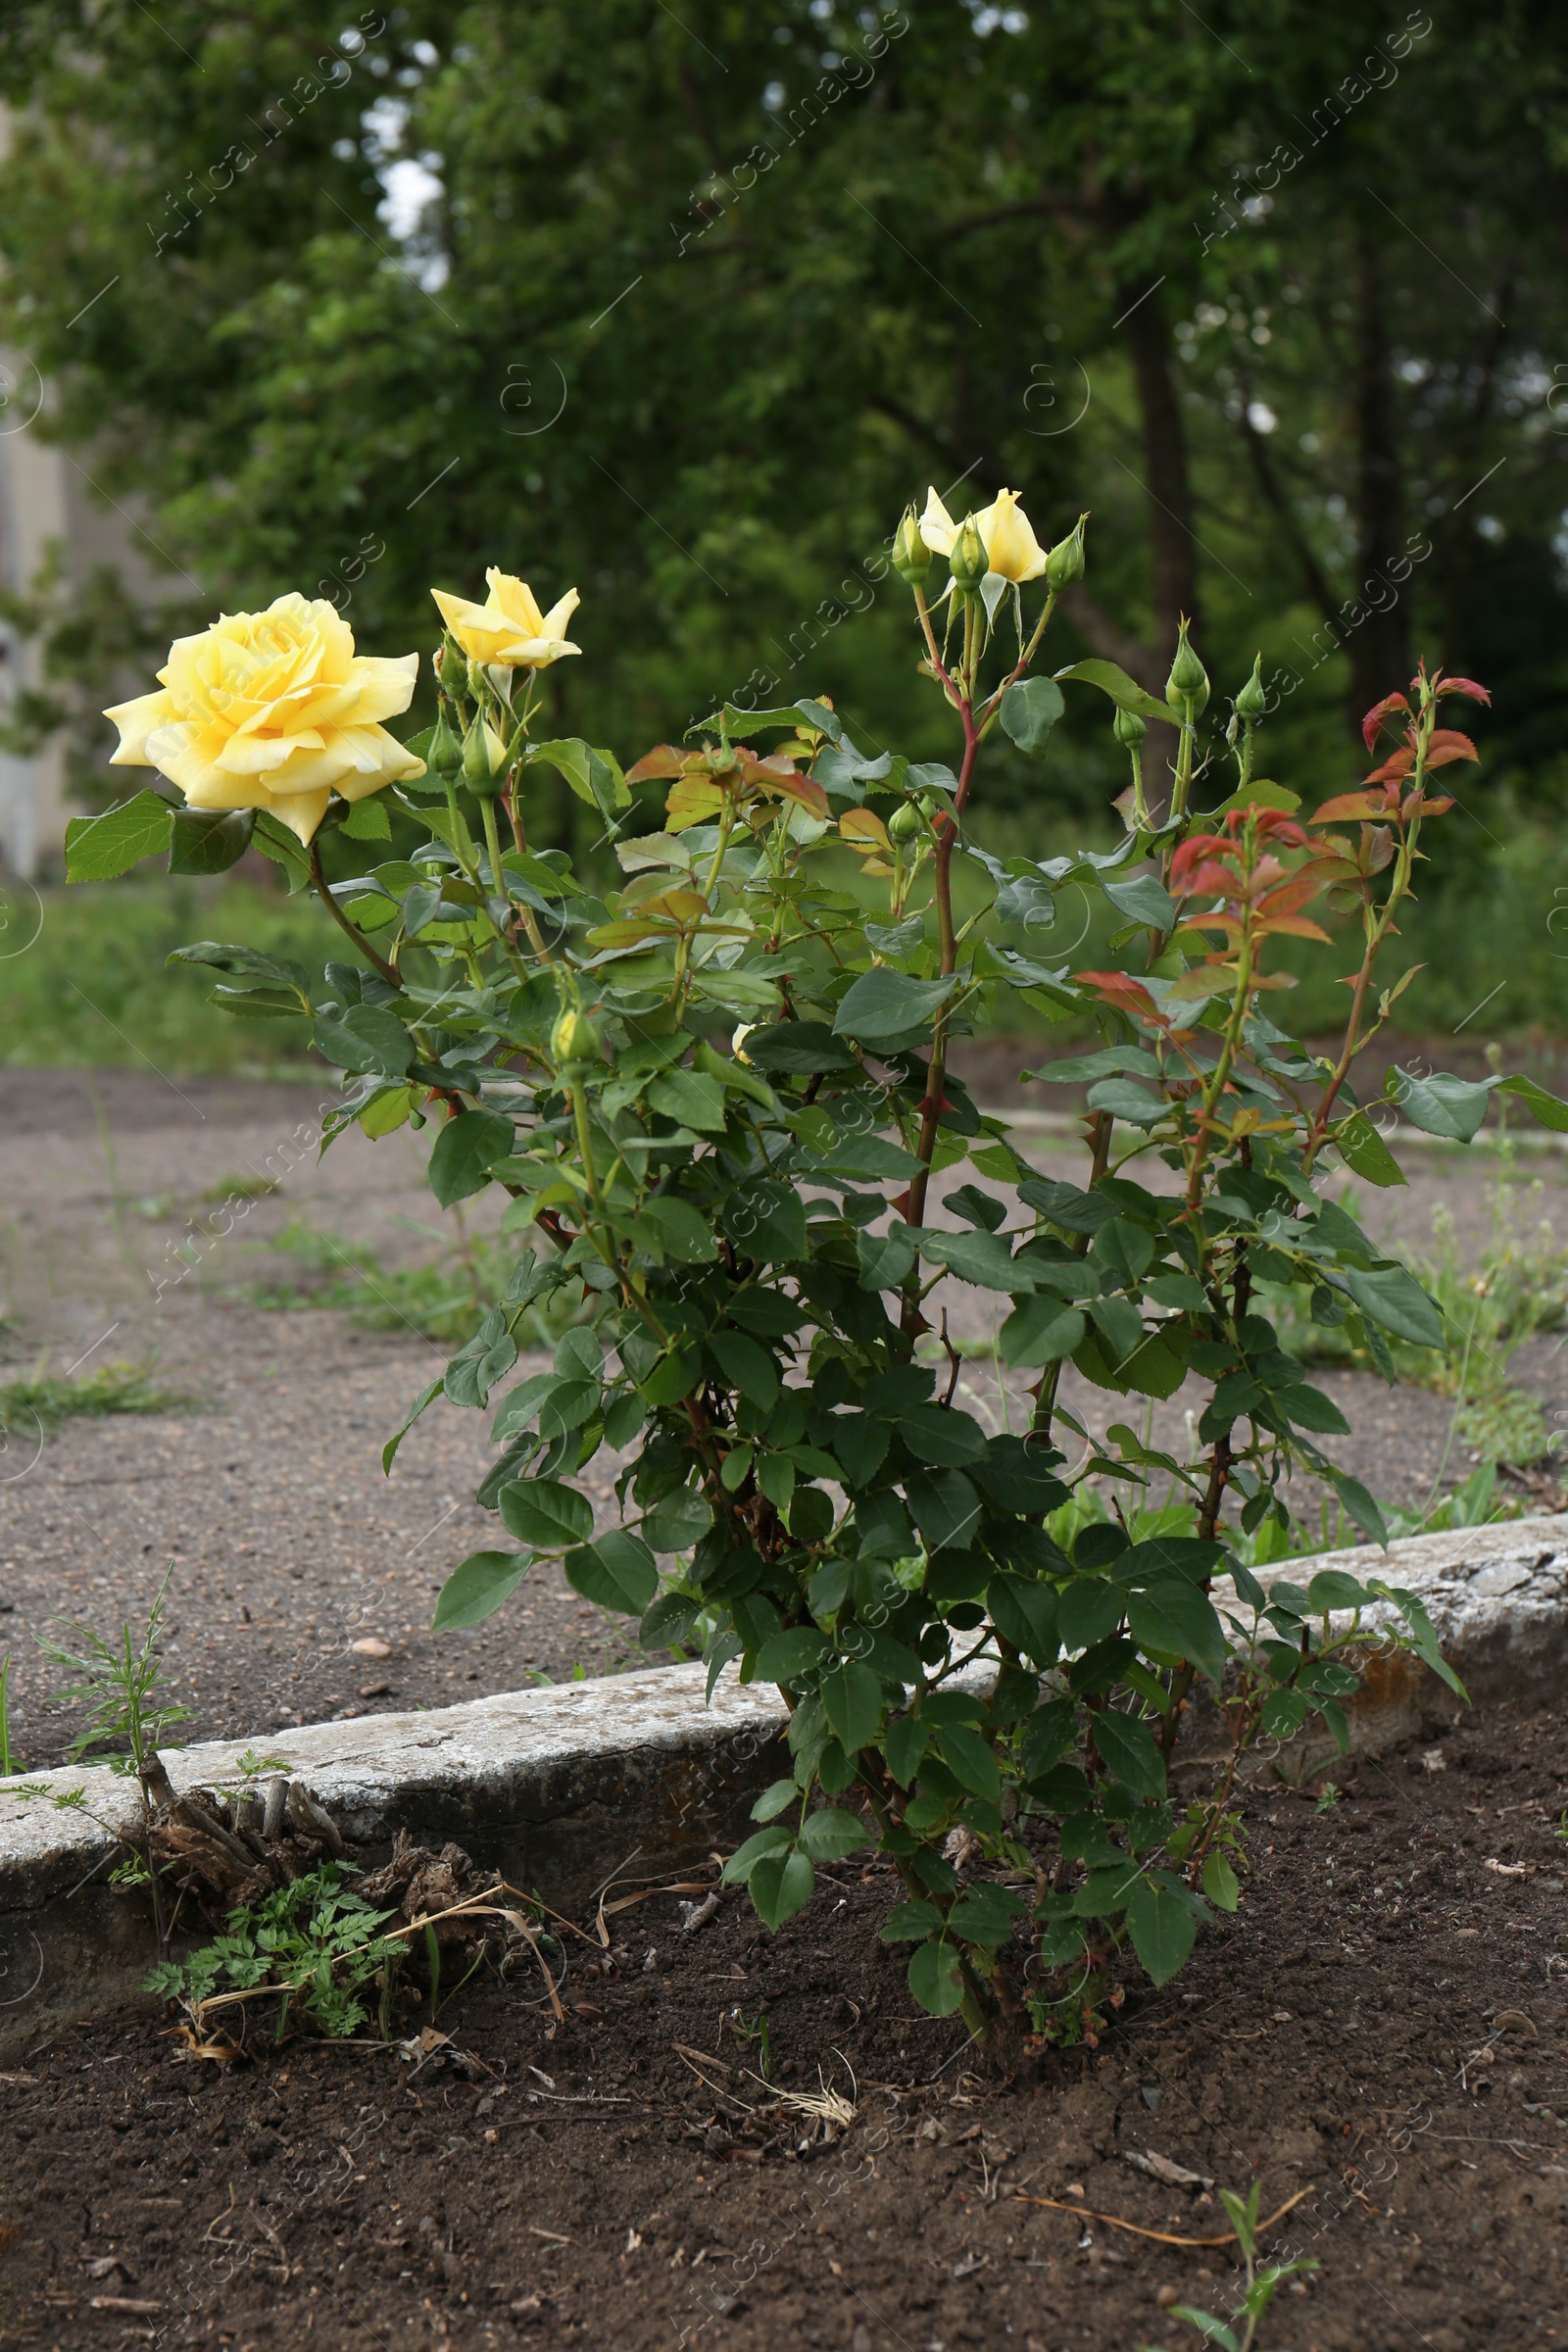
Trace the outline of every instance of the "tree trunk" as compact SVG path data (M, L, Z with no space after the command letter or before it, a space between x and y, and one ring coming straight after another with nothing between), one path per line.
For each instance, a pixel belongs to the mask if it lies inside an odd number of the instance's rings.
M1387 693L1405 687L1411 671L1409 612L1403 590L1381 611L1361 600L1376 591L1376 576L1404 552L1404 492L1394 383L1386 328L1389 301L1380 253L1370 222L1363 220L1356 235L1356 368L1354 393L1357 457L1358 617L1352 622L1347 649L1352 670L1348 717L1358 731L1362 714Z
M1160 292L1146 290L1125 285L1117 297L1132 355L1141 415L1146 493L1149 499L1154 652L1167 662L1176 646L1180 617L1187 616L1197 634L1199 614L1192 497L1186 434L1174 369L1171 329Z
M1162 695L1170 658L1176 648L1180 620L1185 616L1199 635L1199 609L1191 482L1186 434L1175 372L1170 324L1160 291L1132 284L1123 287L1116 297L1131 350L1141 416L1146 496L1149 500L1154 691ZM1162 777L1174 769L1177 748L1176 730L1157 724L1151 728L1143 757L1151 804L1160 811L1167 802Z

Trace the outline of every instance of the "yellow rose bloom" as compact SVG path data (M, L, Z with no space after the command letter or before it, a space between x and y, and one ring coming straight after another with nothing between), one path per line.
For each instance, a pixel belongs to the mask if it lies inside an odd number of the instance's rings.
M1040 546L1014 492L1004 488L993 502L974 517L986 550L989 570L1009 581L1021 585L1045 575L1048 555ZM919 527L922 540L936 554L951 557L961 525L953 520L934 488L929 488L927 503Z
M573 588L544 614L526 583L492 566L486 572L490 594L483 607L443 590L431 591L449 631L470 660L493 666L541 668L581 650L564 635L580 599Z
M319 826L333 790L353 803L391 782L424 773L424 765L378 723L407 710L414 691L419 656L381 658L356 656L352 631L331 604L291 593L277 598L265 612L224 615L203 633L175 640L157 691L105 710L122 737L110 763L158 767L197 809L266 809L308 845Z

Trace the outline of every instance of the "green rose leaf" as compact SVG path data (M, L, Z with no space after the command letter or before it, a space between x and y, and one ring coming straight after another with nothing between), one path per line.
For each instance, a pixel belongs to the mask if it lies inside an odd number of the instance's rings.
M1065 700L1054 678L1034 677L1013 683L1004 691L999 709L1000 724L1019 750L1030 756L1043 757L1051 731L1065 711Z
M1126 1910L1128 1930L1139 1958L1156 1987L1161 1986L1180 1970L1191 1953L1200 1916L1199 1904L1169 1873L1158 1873L1152 1877L1137 1876L1127 1893Z
M512 1119L500 1113L486 1110L465 1110L447 1121L437 1137L428 1165L428 1182L443 1208L485 1190L490 1180L490 1170L494 1163L511 1153L515 1138Z
M432 1631L445 1632L480 1623L497 1611L513 1593L532 1564L532 1554L484 1549L465 1559L443 1584L432 1621Z
M663 1496L648 1514L643 1523L643 1534L654 1550L662 1554L683 1553L697 1544L712 1523L711 1506L703 1494L684 1485Z
M592 1533L593 1507L586 1495L559 1482L542 1478L510 1482L502 1487L498 1497L499 1514L511 1535L542 1551L561 1551L584 1542Z
M853 1755L873 1742L882 1722L883 1700L879 1680L869 1667L857 1662L847 1662L829 1669L821 1679L819 1693L830 1728L846 1752Z
M1407 1180L1375 1125L1365 1113L1358 1112L1335 1133L1335 1146L1346 1165L1366 1181L1383 1188L1407 1185Z
M765 1854L752 1868L748 1883L753 1902L763 1923L772 1931L808 1904L814 1887L814 1872L807 1853L798 1849L786 1854Z
M206 876L220 873L234 865L250 844L255 826L254 810L217 810L177 808L172 810L169 825L169 870L172 875Z
M908 1984L914 1999L928 2013L938 2017L950 2016L961 2006L963 1987L957 1953L947 1941L934 1939L920 1944L911 1957L908 1972Z
M924 1029L959 984L955 975L922 982L888 966L877 966L856 979L838 1007L833 1024L834 1035L852 1037L863 1045L874 1046Z
M654 1600L659 1581L657 1562L646 1544L628 1530L612 1530L591 1545L568 1552L563 1566L567 1581L583 1597L608 1610L642 1616Z
M1401 1266L1386 1265L1368 1269L1345 1268L1339 1278L1364 1314L1398 1337L1420 1346L1442 1348L1446 1344L1443 1314L1413 1275Z
M144 858L170 847L173 808L170 802L151 789L146 789L97 816L70 818L65 839L67 879L74 883L114 879Z

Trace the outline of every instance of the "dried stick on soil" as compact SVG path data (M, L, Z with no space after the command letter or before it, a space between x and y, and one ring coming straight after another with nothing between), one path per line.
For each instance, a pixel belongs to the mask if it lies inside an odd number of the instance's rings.
M1016 2191L1016 2201L1062 2211L1117 2228L1127 2232L1174 2246L1203 2248L1221 2246L1237 2242L1237 2233L1233 2231L1219 2236L1188 2237L1147 2229L1114 2216L1089 2209L1073 2201L1029 2195ZM1310 2182L1256 2227L1258 2238L1312 2190Z

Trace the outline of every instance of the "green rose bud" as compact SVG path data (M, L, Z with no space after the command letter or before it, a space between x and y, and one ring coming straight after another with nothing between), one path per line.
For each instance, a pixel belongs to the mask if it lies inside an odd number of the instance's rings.
M895 842L906 843L915 838L923 830L920 810L912 804L905 801L888 820L888 833Z
M459 770L464 755L464 742L451 723L449 714L450 707L443 697L427 757L428 765L434 773L444 776L454 774Z
M1135 752L1145 739L1147 732L1146 724L1142 717L1135 711L1118 708L1113 723L1113 731L1116 741L1125 749Z
M1260 674L1261 657L1260 652L1254 659L1253 671L1235 701L1235 708L1239 716L1248 724L1255 724L1265 714L1267 704Z
M1189 643L1189 624L1185 616L1180 623L1178 645L1166 684L1166 699L1178 708L1189 706L1189 716L1195 716L1203 710L1209 697L1209 680L1200 661Z
M929 569L931 555L920 534L913 505L907 508L895 535L892 557L894 567L911 588L918 586Z
M1048 588L1053 595L1058 594L1068 585L1082 578L1085 570L1084 542L1086 514L1080 516L1078 523L1069 535L1051 550L1047 558L1046 576Z
M590 1017L569 1004L562 1009L552 1030L551 1051L558 1067L564 1069L588 1063L600 1057L601 1042L597 1027Z
M949 559L951 574L956 595L964 601L976 592L989 567L986 548L977 523L972 515L966 519L957 536Z

